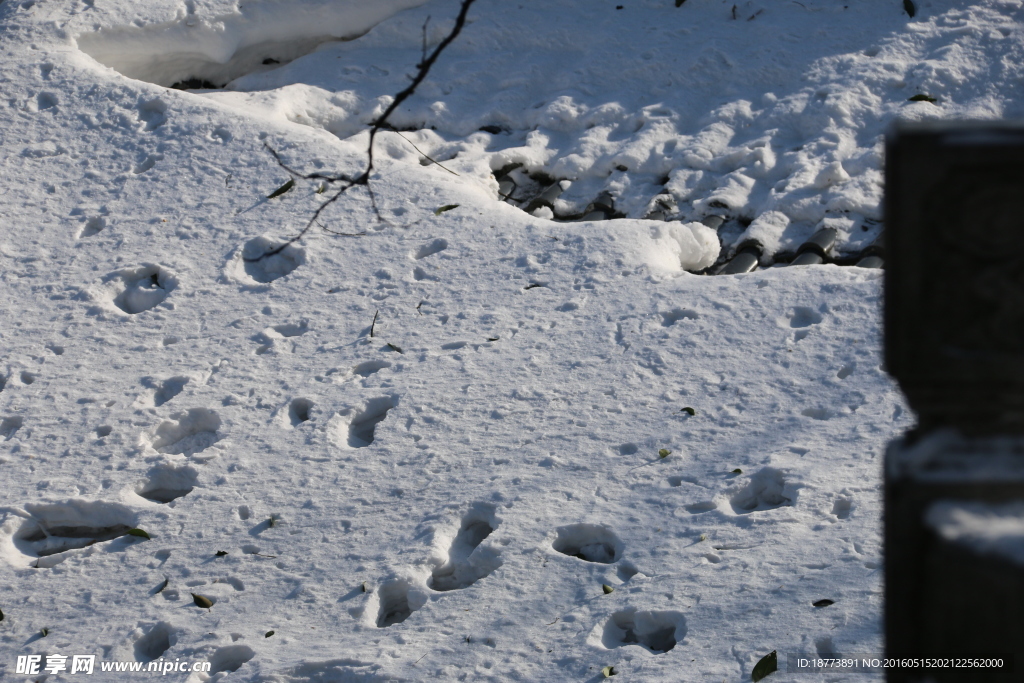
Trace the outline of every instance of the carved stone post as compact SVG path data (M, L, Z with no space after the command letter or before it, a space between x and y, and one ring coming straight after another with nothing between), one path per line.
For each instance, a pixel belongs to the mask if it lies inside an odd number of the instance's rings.
M887 141L885 180L885 354L888 371L896 378L920 421L915 431L889 446L885 466L884 519L886 656L1004 659L1003 666L888 668L887 681L995 682L1024 680L1024 481L1024 128L1003 124L930 123L896 127Z

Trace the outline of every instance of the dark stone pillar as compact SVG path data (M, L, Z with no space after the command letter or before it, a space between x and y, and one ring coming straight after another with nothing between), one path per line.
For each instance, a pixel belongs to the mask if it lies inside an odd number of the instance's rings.
M887 139L885 215L885 354L888 371L896 378L920 421L916 430L891 445L886 456L884 516L886 655L898 657L1002 657L1008 661L1002 668L889 669L887 681L985 682L1024 681L1024 180L1024 128L1001 124L936 123L897 127Z

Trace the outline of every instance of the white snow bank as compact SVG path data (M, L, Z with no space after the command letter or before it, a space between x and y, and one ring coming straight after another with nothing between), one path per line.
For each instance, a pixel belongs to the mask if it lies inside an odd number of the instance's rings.
M423 4L426 0L381 0L369 3L352 0L305 0L301 2L278 1L238 4L234 13L214 16L197 15L194 3L179 7L173 20L148 25L111 27L77 36L77 47L96 60L128 77L168 86L192 78L223 84L262 66L266 60L286 62L308 53L324 42L340 39L348 40L359 36L384 19L405 9Z
M604 256L618 260L631 270L645 265L655 274L677 273L684 270L697 272L711 266L719 256L720 246L716 232L701 223L661 222L633 219L615 219L591 223L580 223L581 229L591 241L590 249L593 253L602 252Z

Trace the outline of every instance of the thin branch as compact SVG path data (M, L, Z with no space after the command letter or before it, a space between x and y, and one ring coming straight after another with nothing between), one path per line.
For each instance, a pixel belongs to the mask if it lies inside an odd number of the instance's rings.
M399 131L391 127L390 132L396 133L412 146L413 148L429 161L455 176L459 176L459 174L445 167L439 162L428 155L420 149L410 140Z
M373 168L373 142L378 131L386 125L388 117L409 97L415 92L416 88L420 85L439 56L459 34L464 26L469 7L473 4L476 0L462 0L461 8L452 31L435 49L429 57L418 65L419 71L407 88L397 94L392 102L385 111L374 123L370 132L370 141L368 149L369 162L367 172L363 175L368 178L368 174Z
M321 179L328 183L345 182L338 190L318 207L304 228L296 235L277 247L254 258L243 258L247 262L256 262L279 253L291 245L301 240L314 225L322 212L354 186L362 186L367 189L373 210L379 223L383 221L373 192L368 182L374 169L374 143L377 133L381 130L394 129L387 120L401 104L411 96L426 77L439 56L459 35L465 24L469 8L476 0L461 0L460 10L452 30L437 46L431 54L417 64L418 72L407 87L395 95L393 100L380 117L373 121L370 130L367 152L367 165L365 170L356 177L341 174L334 176L319 173L302 174L286 165L274 149L264 143L279 165L292 175L308 180Z
M317 224L323 231L333 235L339 236L350 237L356 237L365 236L367 233L363 231L356 233L339 232L329 229L318 221Z
M377 318L379 313L379 309L375 311L375 314L372 321L370 331L370 337L373 338L374 336L374 329Z
M424 63L427 57L427 29L431 16L428 15L422 27L422 37L421 60L417 67L418 68Z

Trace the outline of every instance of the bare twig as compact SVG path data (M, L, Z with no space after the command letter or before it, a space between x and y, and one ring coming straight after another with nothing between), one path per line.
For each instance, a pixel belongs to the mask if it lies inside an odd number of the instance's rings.
M391 127L391 131L397 134L405 140L425 158L429 161L455 176L459 176L459 174L447 168L421 150L410 140L399 131Z
M421 62L416 66L418 67L424 63L427 57L427 29L431 17L432 16L428 15L422 27L422 37L421 58Z
M372 207L378 221L382 221L375 196L369 184L369 180L374 169L374 143L377 133L382 130L394 130L387 120L415 91L417 87L421 84L440 55L459 35L465 24L469 8L476 0L461 0L461 5L452 30L437 46L429 56L425 56L417 66L418 71L411 81L410 85L398 93L380 117L373 121L370 130L367 152L367 166L363 172L354 177L345 174L331 175L317 173L303 174L285 164L277 152L266 143L264 143L279 165L292 175L307 180L320 179L329 183L342 182L341 187L318 207L304 228L296 235L275 248L253 258L245 257L245 262L255 262L279 253L291 245L301 240L310 229L315 225L321 213L354 186L364 186L370 198ZM424 25L424 41L425 37L426 24ZM424 42L424 56L426 51Z
M370 333L370 337L373 338L374 336L374 329L377 318L379 313L379 308L375 313L371 325Z

